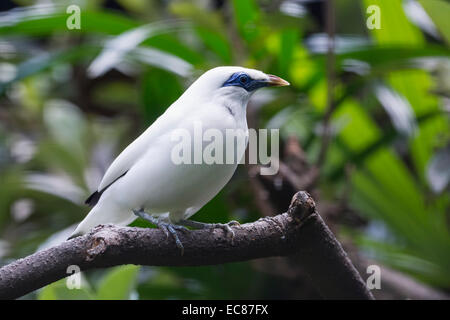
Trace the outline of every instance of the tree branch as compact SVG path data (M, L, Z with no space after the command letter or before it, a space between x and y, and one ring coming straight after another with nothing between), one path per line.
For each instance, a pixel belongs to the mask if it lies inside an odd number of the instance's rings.
M110 225L96 227L89 234L64 242L57 246L36 253L0 268L0 299L14 299L67 276L67 266L78 265L82 271L97 268L102 268L126 264L158 266L188 266L211 265L275 256L292 256L304 267L323 296L327 298L373 299L360 276L337 240L317 213L313 199L305 192L299 192L294 196L288 212L272 217L262 218L255 222L233 227L236 236L233 241L221 229L207 230L195 230L178 234L184 246L184 255L180 256L180 252L172 238L167 239L164 233L157 229L126 227L118 227Z

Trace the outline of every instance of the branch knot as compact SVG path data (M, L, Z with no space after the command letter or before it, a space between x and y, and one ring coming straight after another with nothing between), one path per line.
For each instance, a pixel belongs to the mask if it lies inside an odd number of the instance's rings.
M305 191L298 191L293 197L290 205L288 210L288 214L293 217L296 222L300 223L304 220L311 215L316 212L316 207L315 203L313 199L309 193Z
M115 231L113 225L99 225L93 229L90 233L92 240L89 245L89 247L86 251L87 254L86 259L88 261L92 261L98 256L102 254L106 251L108 247L114 244L119 244L120 240L118 238L119 235Z

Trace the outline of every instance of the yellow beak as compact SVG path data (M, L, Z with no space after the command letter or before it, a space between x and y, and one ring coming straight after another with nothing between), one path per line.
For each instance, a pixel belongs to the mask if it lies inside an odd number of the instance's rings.
M289 86L290 84L289 82L277 76L273 75L268 75L269 78L267 82L268 86Z

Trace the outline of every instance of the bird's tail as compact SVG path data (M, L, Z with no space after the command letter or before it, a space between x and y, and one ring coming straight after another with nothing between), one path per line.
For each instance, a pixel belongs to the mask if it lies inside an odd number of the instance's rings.
M131 210L125 210L117 208L116 206L105 204L105 202L100 202L94 207L93 207L86 217L81 222L77 227L68 240L87 233L93 228L101 224L112 224L120 226L125 226L129 224L134 221L137 217L133 214Z

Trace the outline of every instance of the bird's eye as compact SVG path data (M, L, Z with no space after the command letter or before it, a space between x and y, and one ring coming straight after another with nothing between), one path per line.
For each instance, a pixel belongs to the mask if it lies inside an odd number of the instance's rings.
M245 84L249 81L249 79L247 75L241 75L239 78L240 83Z

